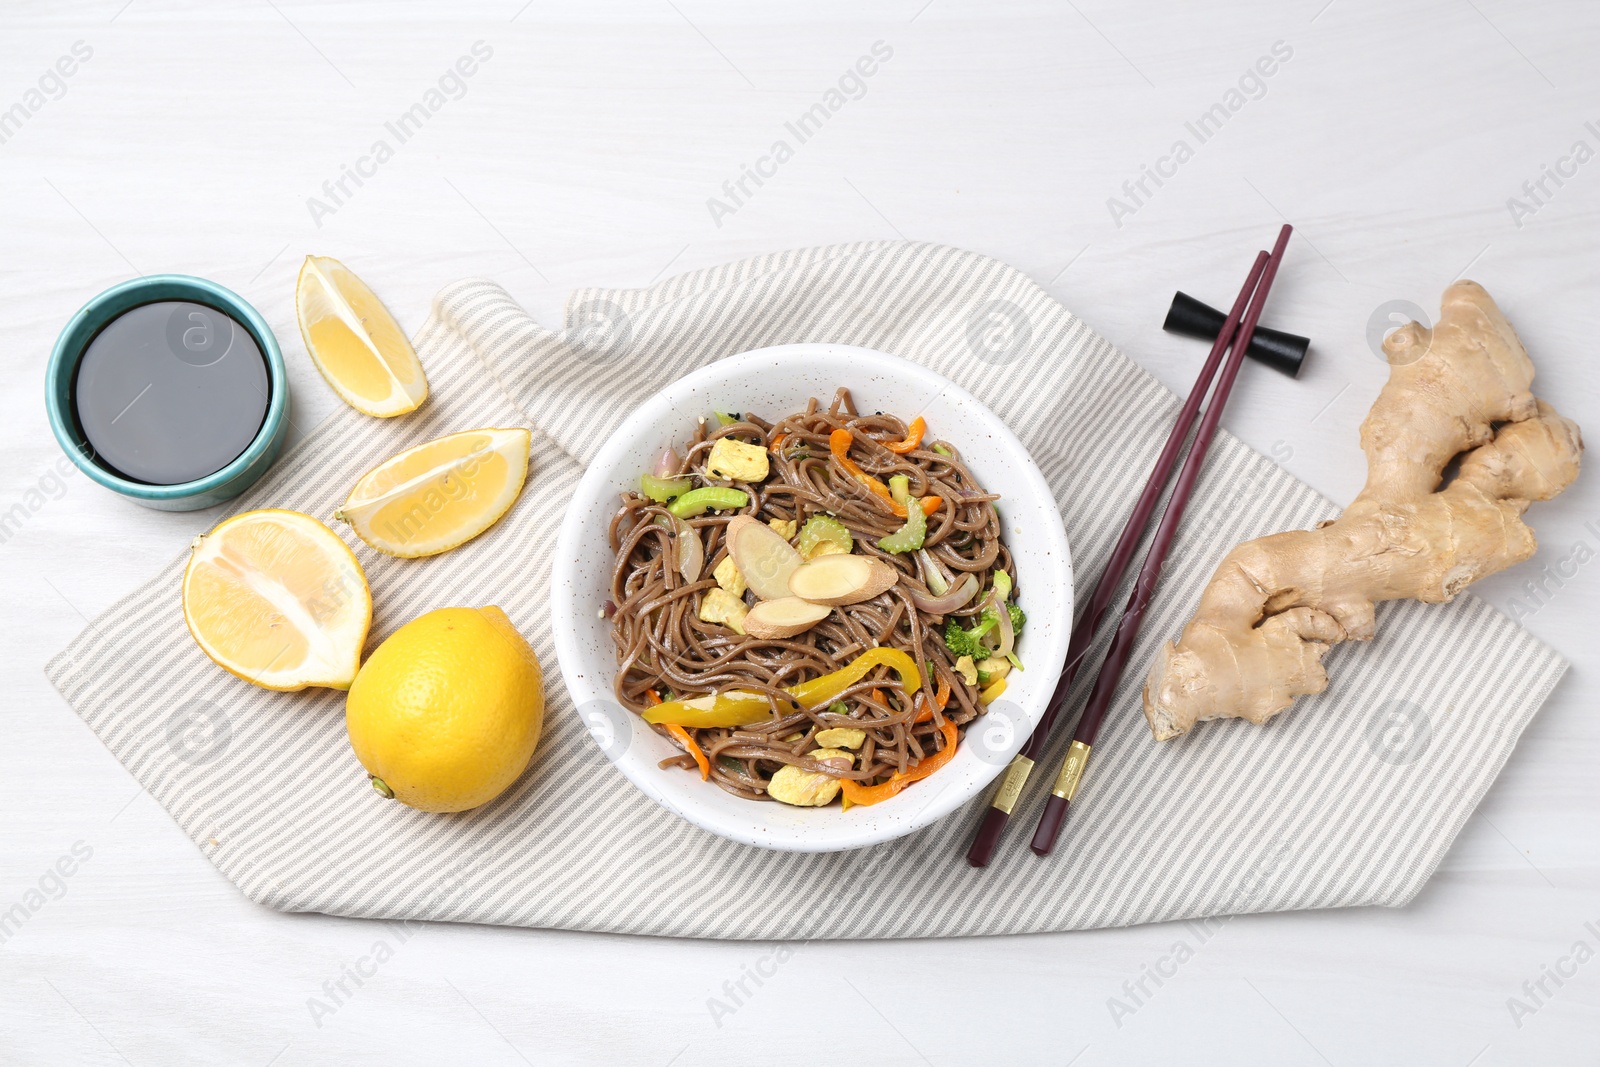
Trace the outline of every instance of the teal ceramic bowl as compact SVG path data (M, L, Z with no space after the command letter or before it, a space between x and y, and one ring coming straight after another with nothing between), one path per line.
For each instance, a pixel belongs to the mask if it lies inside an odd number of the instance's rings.
M52 431L71 461L95 482L146 507L170 511L199 510L235 498L265 473L281 450L289 424L289 393L284 362L276 338L264 319L248 302L224 287L201 278L182 275L157 275L131 280L102 292L77 312L62 331L51 354L46 377L46 404ZM209 306L231 317L250 333L266 361L269 386L268 406L260 429L245 451L224 467L201 479L166 486L130 480L95 463L92 450L75 416L72 396L76 370L90 341L112 320L135 307L167 300L182 300Z

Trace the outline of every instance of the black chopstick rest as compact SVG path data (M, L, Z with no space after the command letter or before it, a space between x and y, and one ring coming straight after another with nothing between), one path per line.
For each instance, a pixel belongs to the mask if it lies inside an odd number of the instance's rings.
M1305 359L1310 342L1307 338L1263 327L1258 327L1246 353L1251 358L1292 378L1297 377ZM1226 318L1224 313L1179 290L1174 296L1162 329L1200 339L1215 340Z

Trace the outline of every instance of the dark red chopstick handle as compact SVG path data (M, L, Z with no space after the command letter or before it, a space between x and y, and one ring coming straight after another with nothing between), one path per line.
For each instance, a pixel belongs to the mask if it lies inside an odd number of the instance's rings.
M1118 686L1157 585L1168 552L1201 469L1269 293L1293 227L1283 225L1215 387L1213 398L1201 419L1194 442L1178 476L1133 591L1074 734L1073 742L1037 825L1030 848L1041 857L1050 854L1080 782L1098 730Z
M1065 665L1043 715L1025 745L1006 770L966 854L970 865L982 868L990 862L1008 824L1010 814L1043 751L1076 676L1144 534L1150 518L1177 463L1185 441L1265 267L1268 254L1260 252L1223 325L1175 421L1164 446L1091 595L1089 606L1080 616L1070 636Z
M1048 856L1067 816L1071 801L1060 795L1053 789L1046 799L1046 805L1037 823L1030 849L1038 855ZM1041 839L1049 843L1041 850L1040 845Z

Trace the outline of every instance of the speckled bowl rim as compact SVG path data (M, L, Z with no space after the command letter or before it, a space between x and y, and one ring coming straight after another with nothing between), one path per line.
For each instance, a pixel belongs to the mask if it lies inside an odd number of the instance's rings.
M551 583L553 637L564 683L595 743L619 771L655 802L704 830L741 843L778 851L831 852L885 843L931 825L983 793L1004 770L1042 715L1065 661L1073 614L1074 586L1070 547L1055 497L1027 449L1003 421L971 393L919 364L889 354L852 346L813 342L768 348L730 356L679 379L643 403L603 444L574 491L557 538ZM1018 574L1019 600L1030 617L1021 652L1027 668L994 706L1009 705L997 722L985 716L966 731L969 742L982 723L984 743L966 744L940 773L877 805L841 812L837 805L817 810L740 800L684 771L658 769L655 761L679 753L637 716L621 708L612 692L616 655L596 613L612 560L603 532L621 488L632 485L664 445L691 429L694 415L719 400L743 403L742 391L776 379L824 398L838 385L852 385L867 410L883 401L864 386L875 379L893 388L900 415L932 408L942 399L964 418L961 425L936 428L958 446L974 471L991 489L1013 480L1021 487L1000 504ZM1012 477L996 479L1003 464Z
M199 277L176 274L161 274L132 279L103 291L80 308L61 331L52 351L46 374L46 406L53 435L76 467L97 483L120 494L141 501L172 502L224 492L234 496L249 485L231 486L265 455L279 445L289 400L287 373L280 348L270 326L251 304L224 286ZM90 446L78 431L70 411L72 379L89 343L112 319L136 307L164 300L187 300L213 307L229 315L249 330L267 362L270 400L262 424L247 448L226 466L200 479L169 485L156 485L123 478L96 464L84 454Z

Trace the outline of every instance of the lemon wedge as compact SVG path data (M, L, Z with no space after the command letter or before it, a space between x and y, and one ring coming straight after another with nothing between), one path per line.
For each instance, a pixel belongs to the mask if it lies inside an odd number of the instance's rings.
M319 371L339 396L358 411L378 417L392 417L415 410L428 396L428 386L420 361L401 327L369 287L339 261L328 257L306 257L296 287L296 310L303 341Z
M433 555L452 549L484 532L505 514L521 491L527 473L531 436L525 428L487 428L460 432L426 443L397 455L361 477L334 518L348 523L362 540L382 553L405 558Z
M284 510L259 510L236 515L195 540L182 585L184 616L193 638L208 657L233 674L270 690L298 690L312 685L348 690L357 673L371 618L371 596L361 564L343 541L326 526L306 514Z

